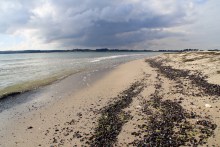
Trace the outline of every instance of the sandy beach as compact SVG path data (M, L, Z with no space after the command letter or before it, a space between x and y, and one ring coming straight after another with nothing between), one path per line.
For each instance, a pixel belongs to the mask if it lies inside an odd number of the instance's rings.
M56 147L61 146L69 147L76 146L177 146L220 146L220 85L220 52L187 52L185 53L176 53L164 54L150 58L132 61L121 65L97 78L90 85L84 86L73 93L65 94L63 98L50 103L47 107L31 108L33 111L24 114L17 112L10 120L4 120L4 124L0 128L0 146L5 147L23 146L21 147L40 146ZM67 90L71 91L71 85L69 85ZM57 90L61 89L58 86Z

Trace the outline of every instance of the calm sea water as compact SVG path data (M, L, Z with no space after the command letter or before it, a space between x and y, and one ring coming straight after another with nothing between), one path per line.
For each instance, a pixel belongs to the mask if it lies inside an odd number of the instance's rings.
M136 59L157 55L159 53L135 53L131 52L125 53L114 53L102 52L98 53L88 52L74 52L70 53L39 53L30 54L32 53L24 54L0 54L0 99L4 95L16 92L20 92L33 89L43 85L45 85L72 74L83 71L88 70L93 70L97 68L104 68L109 66L113 66L122 63Z

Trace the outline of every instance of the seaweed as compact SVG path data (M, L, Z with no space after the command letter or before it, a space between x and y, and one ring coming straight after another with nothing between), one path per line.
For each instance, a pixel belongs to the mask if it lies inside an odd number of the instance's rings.
M205 144L208 138L214 135L214 130L216 129L217 125L208 120L202 119L199 116L192 112L188 112L177 102L169 100L165 100L155 92L151 97L150 100L146 102L144 106L143 113L148 116L148 121L138 127L142 130L142 139L133 141L130 145L139 146L153 146L157 147L161 146L165 147L176 146L196 146ZM141 138L141 134L132 133L131 135L140 136ZM198 120L193 123L196 118Z
M131 87L124 91L117 97L115 102L104 108L101 113L101 116L98 121L98 125L96 129L95 128L95 132L90 138L90 142L87 143L91 146L100 146L98 147L107 146L113 146L116 141L117 141L117 137L121 130L124 123L126 123L131 117L129 114L124 112L123 109L129 106L129 105L132 101L132 98L137 96L143 89L143 84L140 82L135 82L135 83L131 85Z
M170 66L164 66L161 61L158 61L158 62L152 59L148 59L145 61L149 63L151 67L156 68L157 68L159 72L166 76L168 79L172 80L176 80L180 78L186 78L190 79L192 84L194 84L202 89L206 94L220 96L220 85L209 83L208 83L206 79L207 77L202 75L201 73L197 72L197 74L191 74L189 70L185 70L175 69Z

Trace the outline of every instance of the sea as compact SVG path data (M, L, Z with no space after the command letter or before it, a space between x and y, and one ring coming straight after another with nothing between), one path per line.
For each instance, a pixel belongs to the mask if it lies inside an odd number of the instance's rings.
M58 80L61 80L71 75L85 71L107 68L119 65L126 62L134 60L154 56L162 53L152 52L64 52L62 53L32 53L4 54L0 54L0 98L4 98L12 94L22 93L28 91L50 84Z

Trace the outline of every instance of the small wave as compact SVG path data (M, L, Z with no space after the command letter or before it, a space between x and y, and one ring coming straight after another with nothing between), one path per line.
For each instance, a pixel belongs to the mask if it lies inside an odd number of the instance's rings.
M101 60L97 59L95 60L90 61L91 63L96 62L102 61Z
M98 62L104 60L117 58L124 57L134 56L141 55L143 54L133 54L131 55L116 55L112 56L102 57L95 58L89 62L92 62L90 63Z
M82 71L76 70L78 71L68 71L57 74L49 77L36 80L30 81L25 82L10 86L3 89L0 89L0 99L9 97L10 96L19 94L36 89L40 87L45 86L51 84L56 81L61 80L71 75L81 72Z

